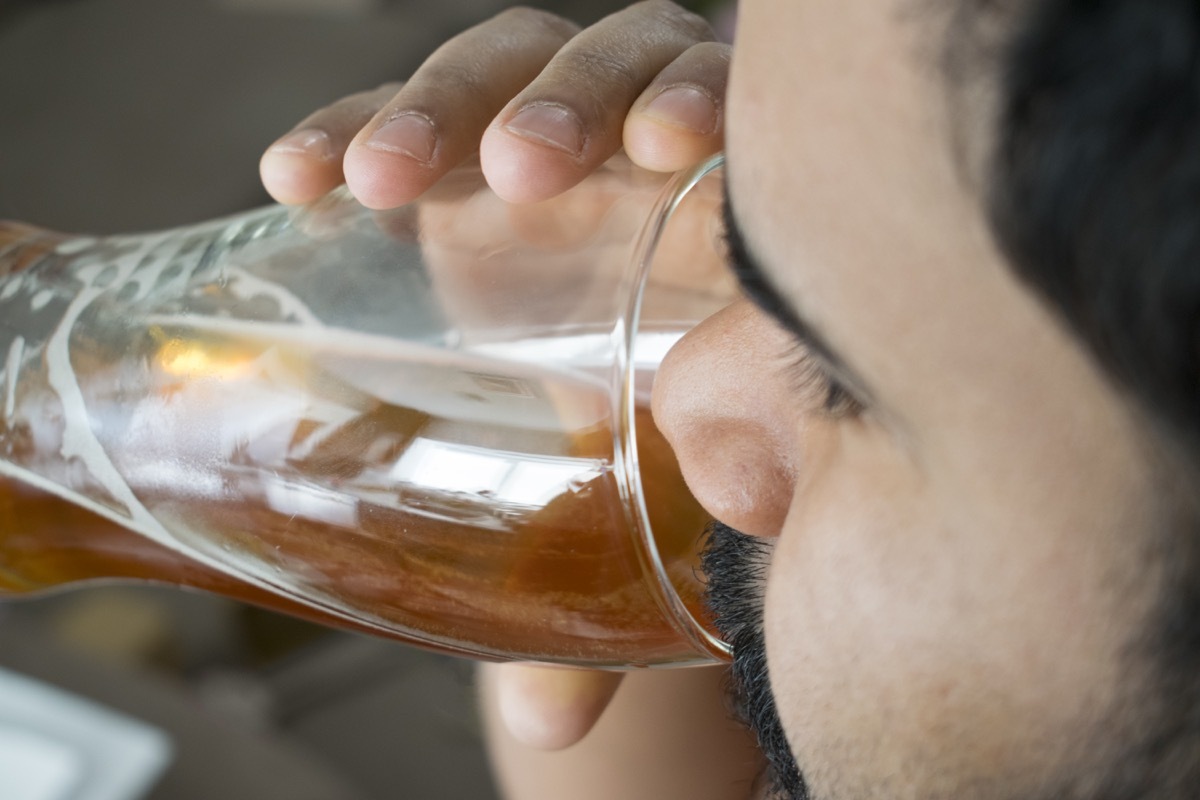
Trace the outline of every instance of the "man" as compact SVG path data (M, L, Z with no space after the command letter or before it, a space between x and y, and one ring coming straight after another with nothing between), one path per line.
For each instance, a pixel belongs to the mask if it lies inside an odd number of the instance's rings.
M409 200L478 147L486 176L500 195L522 202L547 197L571 185L622 145L636 162L672 170L725 146L732 261L750 297L703 323L673 350L655 383L655 411L698 498L720 522L706 563L715 608L738 653L733 673L781 796L822 798L1188 798L1200 783L1200 549L1198 545L1200 234L1200 6L1179 0L748 0L742 6L726 101L726 52L697 19L664 2L640 4L585 31L538 12L510 12L447 43L410 81L318 111L263 157L264 182L281 201L302 202L344 180L365 204L382 208ZM612 679L511 667L489 677L489 699L517 739L497 745L498 769L513 796L633 796L592 781L534 786L522 777L522 746L562 746L582 737L612 695ZM748 795L745 753L729 743L730 768L706 784L712 797ZM688 675L644 677L701 698L714 687ZM584 761L590 738L554 758ZM687 796L666 777L650 796ZM716 775L719 758L704 756L689 769Z

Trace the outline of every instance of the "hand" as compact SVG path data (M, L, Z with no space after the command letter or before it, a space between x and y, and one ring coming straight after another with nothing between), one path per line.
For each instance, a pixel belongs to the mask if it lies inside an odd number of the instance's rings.
M624 673L535 666L520 664L485 664L480 667L481 680L487 685L500 721L515 740L526 746L540 750L561 750L578 742L591 730L609 704L621 683Z
M578 709L580 698L587 698L597 710L607 703L617 676L559 670L518 669L511 666L484 665L481 671L481 710L489 757L501 796L518 800L570 797L574 800L643 800L686 797L696 800L719 800L761 796L752 787L765 765L750 732L730 717L723 668L642 671L626 675L603 718L585 740L562 752L545 752L547 745L557 747L580 736L579 713L559 714L562 708ZM548 720L560 723L558 728L545 725Z
M653 171L670 172L688 167L723 148L723 106L730 53L702 19L664 0L648 0L611 16L585 30L550 13L522 8L512 9L455 37L437 50L408 81L349 96L308 116L266 151L260 165L263 184L278 202L308 203L342 183L367 207L384 210L410 202L477 150L488 183L499 196L514 203L547 200L571 188L623 147L632 162ZM599 718L621 683L621 674L514 665L489 666L501 719L517 740L539 749L561 749L581 740Z
M722 121L729 48L713 41L712 31L702 19L664 0L648 0L611 16L585 30L550 13L522 8L512 9L455 37L437 50L405 84L392 84L346 98L310 115L264 153L260 167L265 188L281 203L305 203L345 182L358 200L370 208L391 208L411 201L457 164L478 151L487 180L500 196L515 203L547 199L574 185L623 146L633 162L655 171L673 171L690 165L723 147Z

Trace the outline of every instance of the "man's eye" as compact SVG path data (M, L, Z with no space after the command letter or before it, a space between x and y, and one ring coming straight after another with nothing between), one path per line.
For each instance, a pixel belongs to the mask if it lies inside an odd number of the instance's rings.
M787 368L795 392L815 409L834 419L853 418L863 414L865 405L819 361L803 344L798 343L786 355L788 363Z
M831 417L838 418L858 417L865 411L865 405L860 401L842 384L835 378L826 376L827 385L823 408Z

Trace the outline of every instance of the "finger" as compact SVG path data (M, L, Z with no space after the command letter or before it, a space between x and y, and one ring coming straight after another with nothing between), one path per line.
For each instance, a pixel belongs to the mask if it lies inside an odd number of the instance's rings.
M449 41L428 58L391 102L383 107L352 141L342 165L348 186L358 200L372 209L394 208L412 200L477 149L482 131L501 108L543 69L560 47L579 30L576 25L546 12L525 8L513 8Z
M489 183L500 196L512 202L529 202L548 198L571 187L620 149L624 119L634 102L659 73L693 45L714 38L710 27L702 18L664 0L648 0L609 17L572 39L525 90L512 100L485 131L480 147L482 167Z
M501 719L512 735L519 741L531 747L546 750L560 750L578 742L591 730L609 704L623 678L623 674L515 664L501 664L488 666Z
M723 149L723 123L724 103L731 49L728 45L715 42L705 42L693 46L663 70L637 100L625 120L623 141L626 152L634 163L651 170L671 172L683 169Z
M260 176L266 189L277 201L288 204L308 203L343 183L342 159L350 142L358 132L400 89L402 83L388 83L375 90L351 95L311 114L267 149L260 161Z

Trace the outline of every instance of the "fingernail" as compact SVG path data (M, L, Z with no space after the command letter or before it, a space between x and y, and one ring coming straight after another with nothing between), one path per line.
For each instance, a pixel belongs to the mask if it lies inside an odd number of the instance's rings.
M715 132L717 125L717 108L711 97L701 90L687 85L669 88L662 92L647 105L644 113L664 123L691 130L701 134L709 134Z
M538 103L527 106L515 115L504 127L509 131L519 136L547 145L576 157L582 156L585 140L582 124L575 112L568 108L557 104Z
M403 155L423 164L432 163L436 145L435 129L431 120L421 114L409 112L390 120L372 134L365 144L374 149Z
M274 152L290 154L303 154L326 160L333 158L334 153L329 135L324 130L313 128L306 128L288 134L273 144L269 149Z

